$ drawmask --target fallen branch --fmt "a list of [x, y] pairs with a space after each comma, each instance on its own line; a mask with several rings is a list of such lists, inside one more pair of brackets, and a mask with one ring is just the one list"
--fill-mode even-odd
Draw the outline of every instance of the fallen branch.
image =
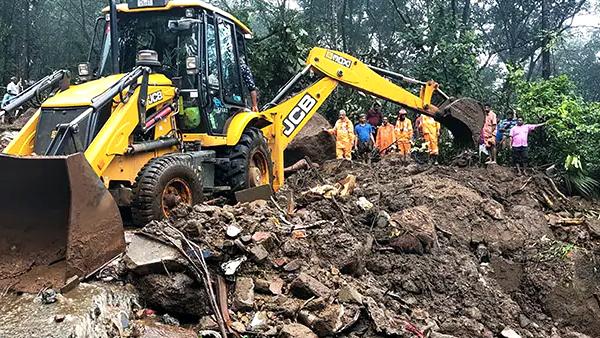
[[554, 181], [549, 177], [545, 177], [550, 183], [550, 184], [555, 192], [560, 196], [563, 200], [568, 201], [568, 199], [557, 187]]

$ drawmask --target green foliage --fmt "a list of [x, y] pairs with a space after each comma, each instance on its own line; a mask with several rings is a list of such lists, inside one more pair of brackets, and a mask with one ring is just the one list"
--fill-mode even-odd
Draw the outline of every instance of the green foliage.
[[[519, 78], [520, 71], [516, 71], [512, 78], [517, 89], [517, 105], [520, 116], [528, 123], [548, 122], [543, 131], [536, 131], [530, 135], [531, 148], [530, 155], [533, 163], [542, 164], [557, 164], [568, 163], [565, 179], [566, 186], [573, 192], [577, 192], [585, 196], [590, 196], [598, 187], [595, 180], [588, 178], [586, 167], [592, 177], [599, 177], [600, 171], [600, 149], [597, 144], [600, 139], [600, 104], [586, 101], [576, 94], [576, 86], [564, 75], [545, 80], [527, 82]], [[581, 159], [582, 165], [574, 167], [572, 158]]]
[[569, 155], [565, 161], [565, 174], [564, 176], [565, 186], [569, 194], [578, 194], [588, 199], [599, 196], [600, 191], [600, 182], [597, 180], [589, 176], [580, 160], [579, 156]]

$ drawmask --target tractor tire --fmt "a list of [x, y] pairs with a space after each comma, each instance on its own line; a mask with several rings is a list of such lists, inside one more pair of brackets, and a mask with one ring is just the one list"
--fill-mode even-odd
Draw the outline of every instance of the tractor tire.
[[200, 203], [203, 199], [203, 179], [200, 169], [195, 169], [184, 155], [166, 155], [151, 160], [139, 171], [133, 190], [133, 198], [131, 206], [132, 222], [135, 226], [141, 227], [154, 220], [160, 220], [170, 217], [172, 210], [181, 204], [194, 205]]
[[258, 128], [250, 127], [245, 130], [236, 146], [232, 147], [228, 153], [229, 163], [226, 168], [225, 175], [225, 181], [228, 182], [232, 192], [238, 191], [267, 184], [272, 184], [273, 178], [273, 164], [271, 158], [271, 153], [266, 140], [262, 132]]

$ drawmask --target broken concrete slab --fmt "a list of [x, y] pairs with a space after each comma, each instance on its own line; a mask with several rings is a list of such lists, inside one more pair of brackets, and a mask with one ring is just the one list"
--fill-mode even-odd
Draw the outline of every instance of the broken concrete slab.
[[304, 299], [308, 299], [312, 297], [322, 297], [326, 298], [331, 294], [331, 290], [326, 286], [313, 277], [305, 273], [300, 273], [296, 279], [294, 279], [290, 285], [290, 289], [292, 293], [297, 297]]
[[269, 255], [268, 251], [261, 245], [260, 244], [252, 246], [248, 249], [252, 257], [252, 259], [256, 262], [261, 262], [265, 260], [268, 256]]
[[129, 241], [124, 258], [124, 262], [127, 268], [138, 274], [161, 273], [166, 269], [170, 271], [180, 271], [183, 267], [184, 261], [178, 250], [171, 246], [167, 245], [143, 235], [132, 233], [128, 233], [127, 237]]
[[240, 311], [245, 310], [251, 310], [254, 306], [254, 300], [255, 296], [254, 291], [254, 282], [252, 278], [244, 277], [239, 277], [236, 281], [234, 293], [234, 297], [233, 304], [236, 309]]

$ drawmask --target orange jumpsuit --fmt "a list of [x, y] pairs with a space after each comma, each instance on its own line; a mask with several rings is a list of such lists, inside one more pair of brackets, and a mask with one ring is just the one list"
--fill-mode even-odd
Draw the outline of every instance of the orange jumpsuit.
[[394, 128], [391, 124], [381, 125], [377, 131], [376, 146], [382, 154], [384, 151], [388, 152], [391, 145], [393, 145], [396, 141], [395, 133]]
[[336, 140], [336, 158], [340, 159], [344, 158], [350, 160], [352, 159], [351, 154], [354, 142], [355, 135], [354, 134], [354, 128], [352, 122], [347, 118], [343, 119], [338, 119], [338, 120], [333, 128], [329, 130], [329, 133], [335, 136]]
[[423, 136], [428, 146], [430, 156], [431, 155], [439, 155], [438, 138], [441, 126], [439, 122], [435, 121], [434, 118], [427, 116], [423, 116], [421, 125]]
[[496, 143], [496, 134], [497, 118], [496, 114], [491, 110], [486, 116], [484, 125], [483, 130], [483, 134], [486, 147], [493, 147]]
[[411, 148], [411, 140], [413, 136], [413, 131], [412, 122], [408, 118], [403, 121], [399, 119], [398, 120], [395, 127], [395, 132], [399, 153], [404, 156], [410, 154]]

